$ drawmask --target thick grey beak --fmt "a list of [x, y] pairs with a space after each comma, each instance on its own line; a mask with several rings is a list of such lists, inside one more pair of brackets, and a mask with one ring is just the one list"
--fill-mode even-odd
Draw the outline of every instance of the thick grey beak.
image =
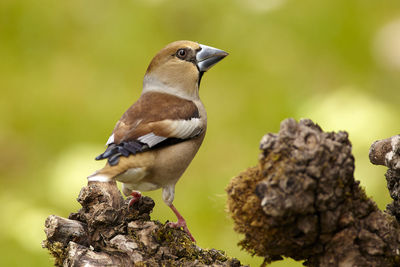
[[197, 54], [196, 57], [197, 65], [200, 71], [201, 72], [205, 72], [221, 60], [228, 55], [228, 53], [222, 50], [208, 46], [199, 44], [201, 49]]

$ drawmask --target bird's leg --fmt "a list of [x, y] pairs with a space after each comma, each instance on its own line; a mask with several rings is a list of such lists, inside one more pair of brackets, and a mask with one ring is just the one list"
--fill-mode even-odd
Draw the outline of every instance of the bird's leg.
[[128, 207], [130, 208], [134, 203], [138, 201], [141, 197], [142, 196], [140, 192], [138, 191], [133, 190], [131, 193], [132, 198], [129, 202]]
[[197, 242], [196, 241], [190, 232], [188, 228], [185, 220], [182, 216], [174, 206], [175, 205], [171, 204], [169, 206], [172, 210], [178, 219], [178, 220], [176, 223], [170, 222], [168, 224], [169, 227], [174, 228], [178, 228], [182, 227], [183, 229], [187, 234], [193, 242]]

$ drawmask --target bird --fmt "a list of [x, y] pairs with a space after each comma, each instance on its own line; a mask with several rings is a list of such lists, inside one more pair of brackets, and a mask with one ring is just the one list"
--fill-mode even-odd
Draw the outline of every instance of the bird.
[[187, 226], [186, 221], [173, 204], [176, 184], [193, 159], [202, 143], [206, 133], [207, 125], [207, 114], [204, 106], [199, 96], [199, 87], [204, 73], [229, 54], [220, 49], [190, 41], [184, 40], [170, 43], [158, 52], [151, 61], [143, 78], [143, 86], [141, 94], [137, 101], [131, 106], [127, 110], [116, 124], [112, 133], [106, 143], [106, 151], [95, 158], [98, 160], [107, 159], [106, 165], [88, 177], [88, 181], [107, 182], [115, 180], [122, 183], [122, 192], [127, 196], [132, 195], [129, 205], [130, 207], [141, 198], [141, 191], [150, 191], [162, 188], [162, 199], [171, 209], [177, 217], [177, 223], [169, 222], [168, 226], [174, 228], [182, 228], [193, 242], [196, 241]]

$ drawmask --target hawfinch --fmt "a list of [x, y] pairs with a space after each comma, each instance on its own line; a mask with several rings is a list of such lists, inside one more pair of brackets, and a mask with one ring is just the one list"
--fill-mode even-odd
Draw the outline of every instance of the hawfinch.
[[140, 98], [121, 116], [106, 144], [108, 146], [105, 152], [98, 156], [96, 160], [107, 159], [106, 166], [88, 177], [88, 181], [97, 181], [106, 182], [114, 179], [122, 183], [122, 190], [125, 195], [132, 195], [130, 206], [141, 197], [140, 191], [149, 191], [162, 188], [162, 196], [164, 201], [172, 210], [178, 218], [177, 223], [169, 223], [169, 227], [182, 227], [194, 242], [194, 237], [190, 233], [184, 219], [173, 205], [175, 185], [190, 163], [197, 152], [205, 136], [207, 124], [207, 118], [206, 111], [199, 97], [199, 85], [203, 74], [218, 62], [229, 54], [224, 51], [208, 46], [189, 41], [177, 41], [168, 45], [155, 55], [147, 69], [143, 82], [143, 88]]

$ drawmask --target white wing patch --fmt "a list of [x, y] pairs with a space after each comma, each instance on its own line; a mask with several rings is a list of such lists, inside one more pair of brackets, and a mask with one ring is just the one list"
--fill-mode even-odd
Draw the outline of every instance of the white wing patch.
[[109, 138], [106, 143], [106, 147], [107, 146], [112, 143], [114, 143], [114, 134], [112, 134]]
[[147, 144], [150, 148], [165, 140], [170, 137], [182, 139], [186, 139], [194, 137], [198, 135], [202, 132], [203, 128], [202, 129], [203, 124], [200, 118], [193, 118], [189, 120], [165, 120], [161, 121], [163, 126], [168, 134], [168, 137], [158, 136], [152, 132], [148, 134], [142, 136], [137, 139], [142, 142]]
[[150, 148], [163, 141], [168, 138], [160, 136], [158, 136], [151, 132], [151, 133], [145, 135], [138, 138], [139, 141], [147, 144]]
[[168, 129], [170, 132], [170, 136], [177, 138], [184, 139], [190, 138], [195, 136], [202, 132], [202, 121], [198, 118], [193, 118], [189, 120], [165, 120], [165, 121], [168, 125]]

